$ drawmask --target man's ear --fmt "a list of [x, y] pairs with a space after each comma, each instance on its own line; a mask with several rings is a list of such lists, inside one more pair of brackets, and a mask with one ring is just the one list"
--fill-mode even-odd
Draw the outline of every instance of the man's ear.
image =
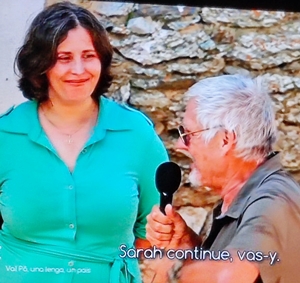
[[222, 151], [225, 156], [229, 150], [233, 148], [236, 143], [236, 133], [233, 131], [224, 130], [222, 135], [221, 144], [221, 151]]

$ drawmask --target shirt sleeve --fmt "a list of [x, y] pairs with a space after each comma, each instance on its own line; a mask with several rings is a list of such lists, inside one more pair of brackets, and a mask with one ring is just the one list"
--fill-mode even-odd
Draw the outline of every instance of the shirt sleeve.
[[[238, 228], [232, 240], [226, 248], [226, 250], [234, 251], [236, 260], [247, 260], [257, 265], [259, 269], [260, 275], [264, 282], [279, 282], [280, 276], [282, 272], [282, 267], [287, 263], [288, 257], [293, 255], [288, 252], [289, 230], [292, 229], [292, 222], [293, 214], [286, 200], [271, 196], [258, 199], [249, 206], [244, 213]], [[291, 219], [287, 219], [290, 214]]]
[[138, 213], [136, 221], [134, 227], [134, 234], [136, 238], [145, 239], [146, 234], [145, 227], [147, 222], [146, 217], [151, 211], [153, 206], [159, 203], [159, 194], [156, 188], [155, 181], [155, 175], [157, 167], [162, 163], [169, 160], [167, 151], [163, 143], [154, 130], [145, 146], [140, 165], [139, 193], [139, 200]]

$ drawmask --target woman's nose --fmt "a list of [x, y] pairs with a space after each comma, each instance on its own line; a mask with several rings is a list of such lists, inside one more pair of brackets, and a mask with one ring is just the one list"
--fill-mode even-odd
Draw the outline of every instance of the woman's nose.
[[75, 74], [82, 74], [84, 71], [84, 61], [83, 63], [82, 59], [76, 59], [73, 61], [72, 68], [72, 73]]

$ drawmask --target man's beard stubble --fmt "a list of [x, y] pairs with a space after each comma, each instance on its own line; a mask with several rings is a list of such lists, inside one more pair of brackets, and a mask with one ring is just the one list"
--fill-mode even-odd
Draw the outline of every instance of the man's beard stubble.
[[202, 186], [201, 175], [201, 174], [195, 167], [193, 168], [192, 168], [190, 173], [188, 177], [188, 181], [189, 181], [192, 187], [198, 187]]
[[[188, 176], [188, 180], [190, 183], [192, 187], [198, 187], [202, 186], [202, 180], [201, 174], [195, 166], [194, 163], [192, 163], [190, 167], [191, 169], [191, 171]], [[191, 159], [191, 161], [194, 162], [194, 159], [188, 151], [182, 150], [176, 150]]]

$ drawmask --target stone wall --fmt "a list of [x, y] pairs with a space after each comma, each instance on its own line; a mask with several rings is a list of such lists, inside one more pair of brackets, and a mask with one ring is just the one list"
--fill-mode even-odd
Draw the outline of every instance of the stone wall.
[[[168, 149], [172, 160], [180, 164], [184, 171], [182, 186], [175, 197], [175, 204], [190, 226], [198, 232], [217, 197], [207, 188], [190, 188], [186, 178], [189, 168], [189, 160], [174, 151], [174, 145], [177, 138], [177, 127], [181, 122], [185, 105], [184, 93], [189, 87], [200, 79], [211, 76], [240, 73], [252, 76], [263, 75], [268, 82], [275, 109], [279, 131], [279, 141], [275, 149], [282, 150], [282, 160], [284, 167], [288, 170], [300, 181], [300, 75], [300, 13], [276, 12], [208, 8], [204, 7], [162, 6], [154, 5], [75, 0], [71, 2], [81, 5], [93, 12], [106, 28], [115, 51], [112, 70], [114, 75], [114, 80], [108, 94], [113, 99], [131, 104], [145, 112], [155, 123], [156, 129]], [[144, 283], [150, 282], [153, 275], [148, 261], [143, 261], [141, 265]], [[48, 0], [47, 5], [58, 1]]]
[[[185, 175], [182, 186], [174, 201], [177, 206], [188, 205], [209, 208], [217, 200], [208, 188], [191, 189], [186, 180], [186, 175], [189, 169], [189, 160], [174, 151], [174, 144], [177, 138], [176, 128], [181, 121], [185, 105], [184, 92], [193, 84], [204, 77], [239, 73], [253, 76], [263, 75], [268, 82], [275, 109], [279, 131], [279, 141], [276, 149], [282, 150], [283, 164], [300, 182], [300, 77], [300, 13], [247, 10], [222, 9], [202, 7], [164, 6], [128, 3], [85, 1], [69, 1], [76, 3], [92, 11], [106, 28], [115, 51], [112, 70], [115, 78], [108, 95], [117, 100], [129, 103], [145, 112], [155, 123], [156, 129], [164, 141], [172, 159], [184, 168]], [[47, 0], [47, 5], [60, 1]]]

